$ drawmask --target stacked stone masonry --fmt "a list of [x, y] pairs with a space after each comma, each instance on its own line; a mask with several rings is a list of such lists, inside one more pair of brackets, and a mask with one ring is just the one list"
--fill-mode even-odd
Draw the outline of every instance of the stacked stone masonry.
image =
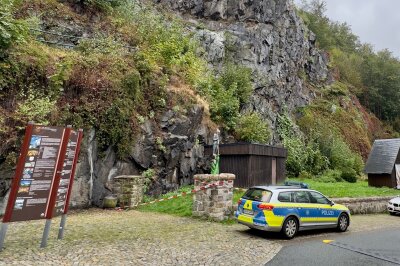
[[229, 218], [232, 211], [233, 186], [235, 175], [231, 174], [225, 174], [213, 175], [204, 174], [200, 175], [195, 175], [194, 180], [195, 190], [200, 190], [193, 195], [193, 216], [209, 218], [214, 220], [221, 221]]
[[124, 175], [122, 176], [118, 176], [113, 178], [113, 193], [117, 196], [119, 205], [121, 207], [127, 207], [132, 208], [138, 206], [138, 204], [142, 202], [143, 196], [143, 176], [130, 176]]
[[351, 214], [369, 214], [386, 212], [387, 210], [387, 205], [389, 200], [393, 198], [393, 196], [389, 196], [387, 197], [377, 197], [355, 198], [343, 198], [333, 199], [334, 202], [340, 204], [344, 205], [349, 208]]

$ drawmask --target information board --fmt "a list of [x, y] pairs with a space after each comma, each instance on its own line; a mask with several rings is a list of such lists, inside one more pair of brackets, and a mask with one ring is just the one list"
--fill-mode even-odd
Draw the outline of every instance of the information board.
[[60, 151], [60, 147], [65, 129], [61, 127], [55, 127], [39, 126], [33, 125], [32, 132], [29, 141], [29, 145], [25, 154], [21, 153], [20, 161], [22, 159], [24, 162], [22, 170], [17, 168], [15, 179], [17, 190], [12, 210], [7, 210], [12, 212], [10, 222], [31, 220], [35, 220], [45, 218], [45, 214], [54, 177], [56, 173], [56, 166]]
[[72, 181], [73, 175], [72, 177], [74, 167], [75, 157], [77, 154], [79, 134], [77, 131], [72, 130], [69, 139], [61, 176], [57, 192], [53, 213], [53, 217], [59, 216], [64, 213], [65, 208], [68, 203], [67, 201], [69, 190], [70, 185], [72, 185]]

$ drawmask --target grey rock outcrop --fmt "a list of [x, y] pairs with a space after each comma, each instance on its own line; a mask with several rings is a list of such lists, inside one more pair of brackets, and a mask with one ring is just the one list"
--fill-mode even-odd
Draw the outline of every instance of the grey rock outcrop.
[[315, 93], [305, 85], [305, 80], [316, 85], [323, 83], [329, 78], [329, 74], [327, 65], [329, 59], [327, 54], [318, 50], [315, 46], [315, 35], [307, 29], [296, 13], [292, 0], [177, 0], [155, 0], [155, 2], [180, 13], [185, 19], [189, 16], [193, 25], [191, 29], [202, 47], [203, 55], [214, 68], [221, 69], [226, 61], [245, 66], [252, 70], [253, 85], [254, 89], [250, 102], [243, 110], [257, 110], [275, 129], [277, 114], [285, 109], [292, 114], [297, 108], [307, 105], [315, 97]]
[[166, 111], [159, 119], [144, 121], [140, 126], [140, 130], [137, 135], [135, 143], [131, 148], [130, 156], [123, 160], [117, 157], [111, 146], [100, 156], [95, 138], [95, 131], [87, 132], [82, 147], [73, 188], [71, 207], [87, 207], [92, 205], [101, 207], [104, 197], [111, 195], [113, 191], [112, 185], [114, 177], [124, 175], [139, 175], [145, 170], [150, 168], [155, 170], [158, 178], [150, 182], [148, 191], [152, 194], [159, 194], [186, 184], [190, 184], [194, 174], [203, 172], [208, 166], [203, 156], [204, 152], [203, 144], [210, 144], [212, 132], [202, 123], [204, 116], [204, 108], [198, 105], [194, 105], [185, 113], [176, 112], [171, 110]]

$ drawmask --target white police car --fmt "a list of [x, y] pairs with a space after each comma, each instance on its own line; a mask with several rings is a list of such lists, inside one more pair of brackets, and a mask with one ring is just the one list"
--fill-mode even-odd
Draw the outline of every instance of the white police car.
[[341, 232], [345, 232], [350, 224], [350, 212], [348, 208], [342, 205], [336, 204], [323, 195], [319, 192], [314, 190], [290, 186], [256, 186], [247, 190], [246, 192], [238, 202], [238, 208], [234, 215], [239, 223], [249, 227], [266, 231], [271, 231], [282, 232], [286, 238], [293, 238], [299, 230], [304, 230], [328, 228], [336, 228]]

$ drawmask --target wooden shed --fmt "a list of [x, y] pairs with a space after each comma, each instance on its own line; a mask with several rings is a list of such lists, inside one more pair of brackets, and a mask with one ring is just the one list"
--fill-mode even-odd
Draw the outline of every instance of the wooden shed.
[[380, 187], [384, 186], [393, 188], [394, 187], [400, 187], [400, 139], [383, 139], [381, 140], [376, 140], [373, 145], [372, 149], [365, 167], [365, 171], [368, 175], [368, 185], [376, 187]]
[[[273, 185], [283, 183], [285, 179], [286, 170], [285, 166], [287, 154], [287, 150], [284, 148], [258, 144], [244, 143], [236, 143], [232, 144], [223, 144], [219, 146], [220, 156], [220, 173], [232, 173], [236, 175], [234, 186], [237, 187], [246, 188], [257, 185]], [[206, 155], [212, 155], [212, 147], [206, 147], [205, 152]]]

